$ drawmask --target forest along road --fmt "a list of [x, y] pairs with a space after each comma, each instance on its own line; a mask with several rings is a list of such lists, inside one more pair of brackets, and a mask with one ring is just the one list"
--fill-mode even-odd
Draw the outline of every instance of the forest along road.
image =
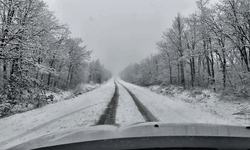
[[110, 79], [108, 82], [102, 85], [98, 88], [94, 90], [81, 95], [75, 98], [58, 102], [53, 104], [47, 105], [41, 108], [18, 114], [8, 117], [0, 119], [0, 149], [7, 149], [11, 147], [35, 138], [51, 133], [80, 128], [87, 127], [95, 125], [101, 115], [104, 111], [107, 105], [112, 97], [115, 90], [114, 79]]

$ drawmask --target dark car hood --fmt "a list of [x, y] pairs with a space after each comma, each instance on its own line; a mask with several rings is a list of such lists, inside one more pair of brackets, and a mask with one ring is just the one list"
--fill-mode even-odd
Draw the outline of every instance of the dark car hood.
[[232, 137], [250, 137], [250, 129], [243, 126], [216, 125], [212, 124], [179, 124], [155, 122], [146, 122], [142, 123], [138, 123], [122, 125], [118, 124], [112, 125], [102, 125], [79, 129], [49, 134], [21, 144], [10, 149], [31, 149], [51, 146], [65, 144], [90, 141], [110, 139], [138, 137], [169, 136], [204, 136], [209, 137], [207, 136]]

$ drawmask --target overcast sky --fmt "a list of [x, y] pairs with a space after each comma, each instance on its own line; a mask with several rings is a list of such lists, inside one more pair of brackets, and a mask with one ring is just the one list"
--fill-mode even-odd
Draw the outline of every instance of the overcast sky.
[[[162, 32], [171, 26], [174, 18], [179, 11], [183, 16], [187, 16], [197, 10], [196, 5], [196, 0], [44, 0], [48, 5], [50, 10], [55, 12], [55, 14], [61, 23], [68, 24], [72, 33], [72, 37], [81, 37], [89, 50], [93, 50], [91, 57], [92, 60], [99, 59], [104, 64], [106, 68], [115, 73], [120, 71], [130, 64], [137, 62], [153, 53], [157, 53], [156, 44], [155, 46], [156, 41], [161, 40]], [[217, 0], [212, 0], [213, 2]]]

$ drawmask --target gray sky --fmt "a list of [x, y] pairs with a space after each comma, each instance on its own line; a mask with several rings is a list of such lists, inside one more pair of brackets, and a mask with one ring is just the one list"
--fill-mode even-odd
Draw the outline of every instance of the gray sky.
[[94, 50], [92, 54], [92, 59], [99, 59], [104, 64], [106, 68], [115, 73], [120, 71], [130, 64], [138, 62], [152, 53], [157, 53], [156, 44], [155, 46], [156, 41], [161, 40], [162, 32], [171, 26], [174, 18], [179, 11], [184, 17], [196, 11], [196, 0], [43, 0], [49, 5], [49, 9], [55, 12], [55, 14], [61, 23], [65, 23], [69, 25], [72, 33], [72, 37], [81, 37], [89, 50]]

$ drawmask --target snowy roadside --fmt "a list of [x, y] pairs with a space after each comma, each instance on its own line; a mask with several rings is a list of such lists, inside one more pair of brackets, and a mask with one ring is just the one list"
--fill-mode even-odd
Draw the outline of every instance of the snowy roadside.
[[[75, 90], [71, 90], [65, 91], [57, 89], [57, 92], [47, 91], [45, 91], [45, 94], [47, 98], [49, 98], [48, 103], [48, 104], [55, 103], [61, 101], [70, 99], [82, 94], [93, 90], [101, 86], [100, 84], [80, 84]], [[36, 109], [34, 105], [35, 104], [27, 103], [22, 103], [15, 105], [11, 111], [11, 112], [15, 114], [17, 113], [29, 111], [33, 109]], [[52, 101], [49, 97], [51, 97], [52, 95]]]
[[181, 91], [180, 89], [179, 91], [177, 87], [167, 87], [155, 86], [151, 86], [147, 88], [154, 92], [169, 97], [169, 93], [173, 99], [178, 100], [194, 105], [194, 107], [198, 107], [202, 109], [203, 111], [208, 112], [220, 118], [222, 118], [230, 121], [238, 125], [249, 125], [250, 123], [250, 105], [249, 101], [245, 101], [241, 99], [233, 100], [223, 98], [225, 99], [220, 99], [220, 98], [219, 94], [218, 94], [206, 89], [202, 90], [195, 90], [191, 92], [186, 90], [187, 91]]
[[116, 123], [124, 124], [125, 123], [143, 122], [145, 122], [144, 118], [143, 117], [139, 111], [132, 98], [123, 86], [121, 86], [118, 82], [117, 85], [119, 89], [119, 97], [117, 110], [116, 115]]
[[[61, 131], [82, 127], [87, 127], [95, 124], [104, 110], [111, 98], [115, 89], [113, 79], [110, 79], [108, 82], [95, 90], [86, 93], [79, 96], [75, 98], [70, 99], [66, 101], [61, 101], [57, 103], [51, 104], [41, 108], [32, 110], [24, 113], [14, 115], [6, 118], [0, 119], [0, 136], [1, 134], [0, 143], [0, 149], [6, 149], [12, 146], [29, 140], [46, 134]], [[72, 114], [68, 116], [66, 115], [72, 113]]]
[[[221, 112], [228, 110], [226, 112], [222, 113], [219, 116], [217, 113], [213, 113], [214, 111], [213, 107], [208, 107], [195, 104], [184, 101], [179, 97], [172, 97], [165, 95], [161, 95], [153, 92], [146, 88], [140, 87], [120, 80], [119, 82], [120, 82], [129, 88], [141, 101], [160, 121], [172, 123], [204, 123], [219, 124], [242, 125], [249, 125], [245, 122], [247, 121], [242, 121], [236, 120], [234, 116], [232, 115], [232, 111], [230, 107], [226, 108], [222, 109]], [[221, 109], [222, 105], [221, 106], [221, 107], [215, 104], [213, 105], [217, 110]], [[227, 105], [223, 106], [227, 107]]]
[[56, 93], [54, 92], [48, 91], [46, 92], [46, 96], [53, 95], [54, 99], [53, 102], [57, 102], [69, 99], [74, 98], [79, 95], [89, 92], [95, 89], [100, 87], [102, 85], [100, 84], [83, 84], [79, 85], [75, 90], [66, 91], [62, 91], [62, 90]]

